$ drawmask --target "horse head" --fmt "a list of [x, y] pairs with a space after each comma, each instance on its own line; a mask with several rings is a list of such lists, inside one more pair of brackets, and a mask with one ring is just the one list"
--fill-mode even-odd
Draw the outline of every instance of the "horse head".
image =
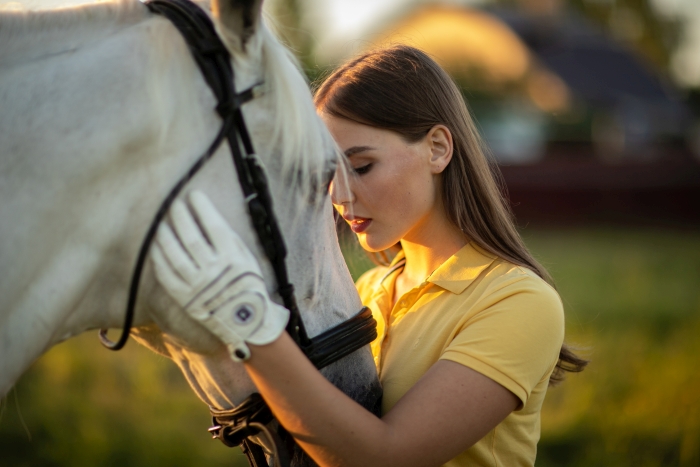
[[[0, 55], [0, 172], [0, 269], [4, 272], [0, 288], [0, 395], [4, 395], [29, 364], [50, 346], [89, 329], [121, 327], [133, 263], [148, 224], [171, 187], [214, 139], [221, 121], [213, 110], [216, 102], [177, 30], [167, 20], [149, 14], [143, 6], [126, 1], [51, 12], [12, 12], [0, 14], [0, 42], [6, 45]], [[267, 173], [275, 211], [288, 249], [287, 266], [310, 337], [352, 316], [362, 307], [338, 246], [327, 187], [337, 164], [337, 149], [314, 109], [308, 88], [292, 57], [261, 21], [261, 1], [214, 0], [212, 7], [218, 32], [231, 53], [237, 90], [263, 84], [264, 92], [241, 108], [254, 147]], [[224, 410], [233, 407], [255, 390], [241, 365], [233, 362], [222, 344], [185, 314], [157, 283], [150, 264], [146, 264], [136, 304], [133, 335], [142, 344], [175, 361], [198, 396], [213, 409]], [[198, 189], [206, 193], [260, 261], [271, 297], [276, 298], [275, 281], [251, 225], [228, 148], [222, 146], [182, 192]], [[367, 347], [324, 369], [325, 376], [365, 406], [373, 407], [378, 394], [378, 379]]]

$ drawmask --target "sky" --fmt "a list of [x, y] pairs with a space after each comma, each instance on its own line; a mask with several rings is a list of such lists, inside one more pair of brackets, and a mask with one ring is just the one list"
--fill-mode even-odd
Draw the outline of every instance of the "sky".
[[305, 26], [312, 30], [317, 40], [315, 51], [321, 62], [338, 55], [336, 50], [341, 49], [348, 51], [345, 55], [352, 54], [366, 36], [370, 28], [396, 11], [406, 7], [412, 3], [420, 3], [413, 0], [306, 0], [307, 7]]
[[[305, 25], [318, 43], [317, 51], [321, 58], [332, 55], [332, 51], [338, 48], [351, 49], [357, 48], [367, 39], [371, 28], [381, 20], [390, 17], [392, 13], [413, 4], [419, 4], [431, 0], [301, 0], [306, 7]], [[652, 6], [660, 15], [680, 21], [682, 25], [681, 42], [671, 59], [671, 74], [678, 85], [685, 87], [700, 87], [700, 0], [649, 0]], [[0, 0], [0, 8], [17, 7], [21, 5], [27, 8], [48, 8], [61, 5], [72, 5], [92, 2], [89, 0]], [[490, 3], [490, 0], [441, 0], [445, 3], [477, 4]], [[613, 0], [590, 0], [594, 1], [615, 1]], [[269, 3], [277, 0], [265, 0]]]

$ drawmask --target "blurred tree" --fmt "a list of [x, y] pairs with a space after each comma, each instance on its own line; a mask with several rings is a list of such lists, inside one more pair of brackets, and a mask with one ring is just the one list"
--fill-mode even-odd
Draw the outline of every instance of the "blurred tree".
[[306, 68], [311, 59], [311, 52], [313, 45], [313, 39], [312, 35], [305, 26], [304, 21], [305, 15], [304, 0], [271, 0], [265, 4], [265, 9], [278, 34], [286, 45], [292, 50], [305, 68]]
[[555, 15], [566, 7], [572, 8], [595, 23], [612, 36], [636, 50], [658, 69], [667, 72], [672, 52], [679, 42], [680, 36], [679, 21], [658, 15], [648, 0], [497, 0], [497, 3], [518, 7], [536, 14], [545, 15]]

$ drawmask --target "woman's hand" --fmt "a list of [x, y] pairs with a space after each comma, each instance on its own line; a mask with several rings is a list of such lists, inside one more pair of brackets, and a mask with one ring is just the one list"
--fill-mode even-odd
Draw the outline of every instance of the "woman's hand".
[[285, 329], [289, 316], [288, 310], [269, 299], [260, 268], [255, 258], [237, 234], [233, 231], [206, 196], [200, 192], [193, 192], [190, 196], [190, 210], [182, 201], [175, 201], [171, 210], [173, 230], [166, 223], [161, 224], [151, 253], [158, 280], [187, 313], [228, 345], [233, 360], [240, 361], [250, 359], [250, 351], [246, 343], [260, 345], [269, 344], [278, 338]]

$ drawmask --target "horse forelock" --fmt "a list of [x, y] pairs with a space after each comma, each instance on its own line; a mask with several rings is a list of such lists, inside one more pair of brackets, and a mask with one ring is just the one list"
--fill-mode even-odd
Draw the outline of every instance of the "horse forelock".
[[[266, 92], [271, 100], [272, 113], [271, 132], [267, 138], [271, 141], [282, 168], [282, 177], [287, 180], [295, 180], [302, 188], [302, 196], [309, 197], [318, 189], [325, 175], [323, 171], [329, 159], [329, 155], [337, 152], [336, 146], [325, 126], [318, 116], [314, 107], [309, 84], [296, 58], [277, 38], [264, 22], [246, 43], [243, 61], [250, 60], [250, 56], [257, 57], [261, 71], [260, 77], [264, 83]], [[224, 31], [222, 37], [227, 46], [234, 51], [234, 65], [238, 65], [235, 50], [240, 47], [235, 38], [228, 38]]]

